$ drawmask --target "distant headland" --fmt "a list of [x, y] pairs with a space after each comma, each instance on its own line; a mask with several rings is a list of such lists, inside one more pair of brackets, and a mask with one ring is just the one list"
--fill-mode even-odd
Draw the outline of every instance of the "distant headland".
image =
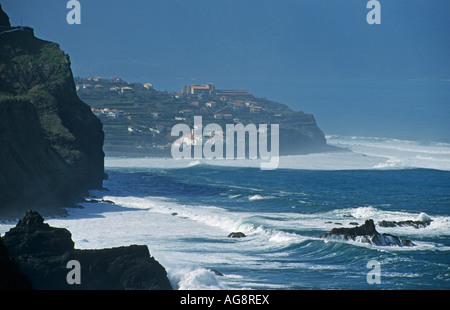
[[105, 78], [96, 76], [75, 79], [77, 92], [79, 97], [90, 106], [94, 114], [98, 116], [104, 125], [105, 137], [104, 150], [107, 156], [170, 156], [170, 147], [177, 137], [171, 136], [171, 128], [178, 123], [184, 123], [191, 127], [195, 126], [194, 121], [194, 116], [202, 116], [203, 124], [216, 123], [224, 127], [225, 124], [279, 124], [280, 132], [280, 155], [302, 154], [335, 150], [331, 146], [327, 145], [324, 133], [317, 125], [313, 115], [298, 111], [294, 111], [285, 105], [265, 98], [257, 98], [247, 90], [231, 89], [224, 90], [218, 89], [214, 83], [182, 85], [179, 92], [158, 91], [154, 88], [152, 83], [129, 83], [118, 77], [112, 78]]

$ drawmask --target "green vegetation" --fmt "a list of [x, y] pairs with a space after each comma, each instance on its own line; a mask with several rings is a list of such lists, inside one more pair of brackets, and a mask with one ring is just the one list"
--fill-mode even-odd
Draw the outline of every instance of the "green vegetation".
[[69, 204], [83, 196], [88, 189], [101, 188], [104, 175], [103, 161], [104, 155], [102, 149], [104, 135], [101, 122], [92, 113], [87, 105], [80, 100], [76, 93], [75, 85], [70, 67], [69, 57], [60, 49], [58, 44], [41, 40], [35, 37], [31, 28], [12, 27], [6, 26], [6, 32], [0, 33], [0, 216], [7, 214], [16, 215], [27, 208], [43, 208], [47, 210], [59, 208], [65, 204]]
[[128, 83], [119, 79], [106, 79], [98, 77], [75, 78], [79, 97], [91, 107], [96, 115], [100, 118], [104, 126], [105, 137], [104, 150], [107, 156], [170, 156], [170, 146], [177, 137], [171, 137], [171, 128], [178, 123], [183, 123], [193, 128], [194, 116], [202, 116], [203, 127], [209, 123], [217, 123], [225, 129], [226, 124], [234, 124], [241, 123], [245, 125], [252, 123], [256, 125], [263, 124], [280, 124], [280, 154], [293, 154], [324, 151], [327, 147], [323, 132], [317, 127], [313, 116], [302, 112], [293, 111], [283, 104], [246, 94], [240, 95], [221, 96], [213, 94], [187, 95], [157, 91], [148, 85], [136, 83]]

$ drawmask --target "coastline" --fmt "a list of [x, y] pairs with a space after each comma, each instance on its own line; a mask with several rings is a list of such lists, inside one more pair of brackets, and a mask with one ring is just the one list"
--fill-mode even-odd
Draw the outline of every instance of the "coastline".
[[[52, 227], [64, 227], [71, 231], [74, 241], [79, 249], [96, 249], [114, 247], [124, 244], [146, 244], [155, 258], [167, 269], [172, 285], [180, 290], [205, 289], [223, 290], [244, 288], [255, 289], [333, 289], [370, 288], [363, 277], [368, 257], [384, 262], [393, 258], [398, 258], [383, 265], [383, 288], [394, 288], [403, 283], [415, 283], [430, 272], [421, 270], [420, 259], [424, 253], [429, 253], [434, 270], [442, 279], [434, 279], [432, 284], [443, 280], [442, 266], [446, 264], [445, 253], [450, 249], [448, 241], [448, 210], [445, 205], [443, 189], [448, 185], [448, 173], [425, 169], [379, 170], [304, 170], [280, 169], [266, 174], [250, 167], [222, 167], [197, 164], [184, 168], [177, 166], [163, 165], [167, 160], [152, 160], [154, 166], [148, 167], [145, 162], [128, 161], [130, 168], [106, 168], [111, 177], [104, 183], [108, 190], [91, 192], [91, 200], [81, 204], [82, 208], [71, 209], [68, 217], [51, 217], [46, 220]], [[412, 248], [398, 247], [382, 248], [355, 240], [325, 240], [319, 236], [337, 227], [354, 227], [354, 223], [363, 224], [365, 219], [373, 219], [376, 225], [385, 220], [392, 220], [401, 223], [416, 220], [424, 212], [433, 220], [430, 225], [422, 228], [408, 227], [377, 227], [377, 231], [410, 239], [417, 246]], [[245, 238], [228, 238], [229, 233], [239, 231], [245, 234]], [[250, 180], [259, 179], [258, 186], [240, 177], [244, 173]], [[441, 194], [431, 199], [429, 195], [437, 189]], [[412, 195], [419, 195], [405, 205], [404, 201]], [[405, 260], [414, 266], [412, 271], [404, 265]], [[334, 185], [325, 188], [324, 183]], [[221, 272], [222, 277], [211, 270]], [[336, 281], [328, 281], [331, 275]]]

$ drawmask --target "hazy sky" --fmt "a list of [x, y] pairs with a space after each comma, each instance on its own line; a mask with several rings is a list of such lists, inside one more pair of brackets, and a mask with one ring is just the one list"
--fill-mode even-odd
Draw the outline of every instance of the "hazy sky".
[[[426, 132], [433, 139], [449, 139], [450, 123], [450, 12], [450, 0], [381, 0], [381, 25], [369, 25], [366, 20], [368, 0], [81, 0], [81, 25], [70, 25], [66, 22], [67, 0], [0, 0], [13, 25], [23, 24], [34, 28], [37, 37], [58, 43], [71, 58], [74, 75], [79, 76], [97, 75], [107, 77], [119, 76], [130, 82], [152, 82], [158, 90], [180, 91], [182, 84], [215, 82], [218, 88], [248, 89], [257, 96], [280, 101], [295, 109], [314, 114], [320, 126], [327, 133], [374, 135], [378, 134], [405, 137]], [[394, 84], [390, 80], [401, 81], [424, 80], [442, 80], [437, 84], [420, 84], [413, 82]]]
[[312, 79], [373, 78], [377, 79], [396, 78], [450, 78], [450, 42], [448, 33], [450, 28], [450, 0], [381, 0], [382, 25], [368, 25], [366, 21], [367, 9], [365, 0], [130, 0], [80, 0], [82, 25], [68, 25], [66, 21], [67, 9], [65, 0], [0, 0], [14, 25], [22, 23], [34, 27], [37, 37], [60, 43], [63, 50], [70, 54], [75, 74], [84, 76], [90, 74], [110, 76], [122, 75], [137, 80], [178, 79], [184, 80], [194, 78], [201, 81], [225, 78], [272, 79]]

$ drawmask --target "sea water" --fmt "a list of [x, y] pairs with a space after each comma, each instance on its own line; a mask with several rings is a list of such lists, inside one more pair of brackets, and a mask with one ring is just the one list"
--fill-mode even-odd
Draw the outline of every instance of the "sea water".
[[[282, 157], [278, 169], [271, 171], [260, 170], [258, 161], [245, 160], [211, 161], [144, 158], [107, 158], [105, 165], [109, 178], [104, 183], [105, 191], [91, 191], [91, 197], [103, 202], [80, 203], [83, 208], [69, 209], [69, 216], [46, 218], [46, 222], [55, 227], [65, 227], [71, 231], [76, 248], [91, 249], [136, 244], [148, 244], [151, 255], [165, 267], [172, 285], [176, 289], [388, 289], [450, 289], [450, 143], [428, 143], [382, 138], [327, 136], [329, 143], [343, 148], [347, 151]], [[326, 240], [319, 237], [335, 227], [352, 227], [363, 224], [366, 219], [373, 219], [378, 232], [392, 234], [414, 241], [415, 247], [378, 246], [356, 241]], [[380, 228], [377, 223], [383, 220], [398, 221], [423, 219], [428, 217], [432, 219], [431, 224], [425, 228], [403, 227]], [[379, 262], [379, 282], [370, 284], [367, 280], [368, 262]], [[0, 223], [0, 234], [8, 231], [15, 223]], [[245, 238], [229, 238], [227, 234], [238, 231], [245, 233]]]

